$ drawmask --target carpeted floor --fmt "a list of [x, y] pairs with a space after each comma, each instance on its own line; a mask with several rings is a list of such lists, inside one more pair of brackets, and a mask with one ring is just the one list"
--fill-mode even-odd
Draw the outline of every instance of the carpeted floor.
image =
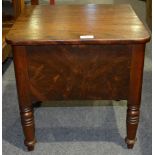
[[[140, 123], [137, 134], [138, 139], [133, 150], [128, 150], [124, 142], [124, 138], [126, 135], [126, 122], [125, 118], [126, 114], [126, 101], [89, 101], [85, 102], [81, 101], [71, 102], [68, 104], [64, 102], [60, 103], [58, 107], [56, 102], [45, 103], [43, 107], [35, 109], [36, 133], [37, 141], [38, 141], [33, 152], [27, 152], [26, 148], [24, 147], [23, 140], [24, 139], [20, 123], [20, 121], [16, 89], [13, 65], [13, 63], [9, 61], [2, 65], [5, 71], [3, 74], [3, 155], [26, 155], [30, 154], [35, 155], [151, 155], [152, 145], [151, 140], [152, 136], [151, 125], [152, 111], [151, 113], [152, 96], [152, 88], [151, 56], [151, 41], [146, 48], [145, 62], [143, 83], [142, 100]], [[145, 2], [136, 0], [115, 0], [114, 3], [128, 2], [132, 4], [136, 12], [140, 16], [141, 20], [145, 22]], [[109, 1], [101, 0], [79, 0], [78, 3], [105, 3]], [[57, 3], [67, 2], [76, 3], [75, 0], [57, 0]], [[72, 106], [61, 106], [67, 104]], [[82, 106], [83, 103], [86, 106]], [[45, 107], [51, 105], [51, 107]], [[111, 0], [110, 3], [114, 2]], [[72, 105], [76, 104], [76, 106]]]

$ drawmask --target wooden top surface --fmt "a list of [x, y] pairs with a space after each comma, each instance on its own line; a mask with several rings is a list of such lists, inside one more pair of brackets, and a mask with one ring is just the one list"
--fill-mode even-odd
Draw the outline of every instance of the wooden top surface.
[[[111, 44], [115, 43], [119, 44], [124, 43], [145, 43], [150, 39], [150, 35], [148, 31], [144, 26], [135, 13], [130, 5], [126, 4], [119, 5], [101, 4], [99, 5], [89, 4], [87, 5], [54, 5], [56, 6], [48, 5], [44, 5], [28, 6], [23, 12], [17, 20], [9, 33], [6, 38], [7, 42], [13, 44], [23, 45], [52, 44]], [[92, 35], [95, 37], [92, 39], [80, 39], [80, 35]]]

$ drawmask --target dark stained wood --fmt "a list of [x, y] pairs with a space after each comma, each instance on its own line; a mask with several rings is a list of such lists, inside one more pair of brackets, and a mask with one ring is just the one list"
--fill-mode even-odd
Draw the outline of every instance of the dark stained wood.
[[132, 54], [131, 68], [130, 75], [130, 82], [128, 99], [128, 103], [127, 118], [127, 136], [126, 141], [128, 148], [133, 148], [134, 144], [136, 140], [136, 133], [138, 125], [139, 119], [140, 109], [141, 93], [142, 85], [143, 69], [144, 59], [145, 45], [143, 44], [139, 44], [137, 45], [133, 45]]
[[50, 0], [50, 4], [53, 5], [55, 4], [55, 0]]
[[[33, 101], [83, 99], [90, 99], [94, 100], [99, 99], [112, 99], [117, 100], [124, 99], [128, 99], [127, 122], [127, 134], [126, 141], [128, 148], [133, 148], [136, 138], [140, 109], [141, 90], [145, 45], [150, 38], [150, 34], [140, 21], [130, 6], [131, 5], [67, 5], [62, 5], [58, 6], [34, 6], [28, 7], [18, 19], [16, 23], [8, 35], [6, 41], [12, 45], [14, 50], [14, 61], [20, 110], [23, 129], [25, 137], [25, 144], [28, 148], [28, 150], [34, 150], [35, 136], [33, 110], [32, 105]], [[80, 35], [94, 35], [94, 39], [79, 40]]]
[[116, 45], [71, 45], [55, 45], [53, 46], [27, 46], [26, 49], [28, 52], [28, 59], [30, 86], [31, 92], [37, 99], [42, 101], [53, 100], [62, 100], [85, 99], [127, 99], [128, 93], [129, 78], [131, 51], [130, 53], [131, 48], [130, 46]]
[[38, 5], [39, 4], [39, 0], [31, 0], [31, 5]]
[[[39, 4], [39, 0], [31, 0], [31, 5], [38, 5]], [[55, 0], [49, 0], [49, 2], [52, 6], [53, 5], [55, 4]]]
[[19, 46], [14, 46], [13, 49], [14, 59], [15, 71], [17, 87], [19, 102], [20, 113], [21, 117], [21, 121], [25, 138], [24, 144], [28, 147], [28, 150], [32, 150], [34, 149], [34, 145], [36, 141], [35, 138], [35, 137], [34, 118], [33, 113], [32, 103], [30, 98], [29, 87], [29, 78], [28, 74], [27, 57], [27, 53], [25, 49], [25, 47]]
[[[148, 32], [143, 25], [133, 10], [130, 5], [125, 4], [121, 5], [97, 5], [92, 4], [88, 5], [58, 5], [52, 6], [48, 5], [30, 6], [26, 8], [19, 18], [6, 38], [9, 43], [19, 45], [25, 45], [48, 44], [110, 44], [115, 43], [119, 44], [126, 43], [143, 43], [149, 40], [150, 36]], [[94, 39], [80, 40], [80, 35], [94, 35]]]

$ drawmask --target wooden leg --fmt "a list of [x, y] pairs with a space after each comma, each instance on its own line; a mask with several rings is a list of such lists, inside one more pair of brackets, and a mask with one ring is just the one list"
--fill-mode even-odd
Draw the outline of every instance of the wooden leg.
[[50, 0], [50, 5], [54, 5], [55, 4], [55, 0]]
[[24, 46], [14, 46], [13, 50], [14, 60], [15, 71], [16, 79], [17, 90], [18, 94], [19, 104], [21, 119], [22, 126], [25, 138], [25, 140], [24, 142], [28, 149], [30, 151], [34, 149], [35, 141], [36, 143], [35, 136], [35, 131], [34, 122], [33, 109], [31, 100], [29, 92], [29, 80], [27, 64], [27, 58], [26, 51]]
[[25, 110], [21, 111], [21, 121], [23, 129], [24, 135], [25, 135], [25, 139], [24, 143], [27, 147], [29, 151], [30, 151], [34, 150], [34, 146], [36, 142], [35, 138], [35, 134], [34, 121], [33, 111], [32, 107], [27, 108], [29, 107], [25, 108], [23, 109]]
[[126, 144], [127, 142], [127, 147], [130, 149], [132, 149], [136, 141], [136, 133], [138, 125], [139, 119], [139, 107], [134, 106], [130, 106], [129, 104], [127, 112], [127, 136], [125, 140]]
[[39, 0], [31, 0], [31, 5], [38, 5], [39, 4]]
[[128, 100], [127, 117], [126, 121], [127, 123], [127, 136], [125, 139], [126, 144], [127, 142], [127, 147], [130, 149], [132, 149], [136, 141], [136, 134], [138, 126], [140, 111], [141, 94], [142, 82], [143, 71], [144, 57], [145, 45], [141, 44], [137, 44], [139, 45], [133, 45], [132, 52], [132, 56], [130, 72], [130, 78], [129, 93]]

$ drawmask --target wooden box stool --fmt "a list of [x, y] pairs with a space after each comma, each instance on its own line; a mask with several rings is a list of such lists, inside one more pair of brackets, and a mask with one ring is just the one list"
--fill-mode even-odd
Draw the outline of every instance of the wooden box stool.
[[38, 101], [61, 100], [128, 100], [127, 117], [127, 136], [125, 140], [127, 144], [128, 148], [133, 148], [135, 141], [139, 118], [143, 69], [145, 46], [146, 42], [150, 40], [150, 34], [136, 15], [131, 6], [126, 4], [122, 5], [91, 5], [68, 5], [48, 6], [44, 5], [34, 6], [30, 6], [26, 8], [16, 22], [12, 29], [6, 37], [7, 43], [11, 44], [13, 48], [14, 62], [16, 79], [19, 101], [19, 105], [23, 130], [25, 137], [25, 144], [29, 150], [33, 150], [36, 141], [32, 101]]

